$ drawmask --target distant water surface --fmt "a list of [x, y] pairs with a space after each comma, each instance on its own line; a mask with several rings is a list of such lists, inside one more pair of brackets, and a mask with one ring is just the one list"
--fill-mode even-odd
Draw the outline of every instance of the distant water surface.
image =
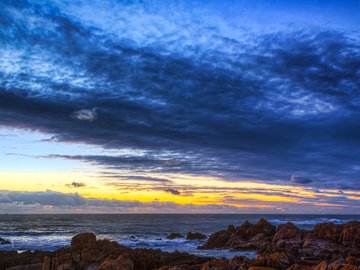
[[158, 248], [164, 251], [182, 251], [202, 255], [217, 257], [232, 257], [236, 255], [246, 255], [250, 257], [256, 256], [254, 252], [223, 251], [216, 250], [208, 251], [195, 249], [200, 245], [205, 241], [188, 241], [184, 239], [167, 240], [166, 235], [171, 232], [177, 232], [186, 235], [188, 231], [210, 234], [216, 231], [225, 229], [229, 223], [238, 226], [246, 220], [254, 223], [263, 217], [275, 225], [290, 221], [301, 228], [310, 229], [317, 223], [326, 222], [333, 222], [339, 224], [352, 220], [360, 220], [360, 216], [338, 215], [227, 215], [204, 215], [182, 214], [171, 215], [153, 214], [120, 214], [118, 215], [0, 215], [0, 237], [11, 241], [12, 245], [0, 245], [0, 250], [46, 250], [51, 251], [69, 245], [72, 236], [81, 232], [93, 232], [100, 238], [105, 238], [117, 241], [122, 244], [134, 248]]

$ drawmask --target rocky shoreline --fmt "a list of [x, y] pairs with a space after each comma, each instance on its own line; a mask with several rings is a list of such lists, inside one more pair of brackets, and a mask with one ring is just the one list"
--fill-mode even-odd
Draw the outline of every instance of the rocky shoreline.
[[[163, 252], [157, 249], [133, 249], [123, 246], [116, 242], [108, 240], [97, 240], [95, 235], [91, 233], [82, 233], [72, 237], [71, 246], [52, 252], [46, 252], [40, 251], [19, 253], [15, 251], [0, 251], [0, 270], [247, 270], [303, 269], [326, 270], [351, 270], [360, 269], [360, 222], [352, 221], [345, 224], [321, 223], [316, 225], [313, 230], [301, 230], [291, 223], [282, 224], [276, 227], [264, 219], [260, 219], [256, 224], [252, 224], [247, 221], [237, 227], [229, 224], [228, 229], [213, 233], [199, 249], [221, 249], [244, 250], [257, 250], [258, 256], [254, 259], [250, 259], [244, 256], [238, 256], [231, 259], [216, 259], [208, 257], [204, 257], [178, 252]], [[197, 239], [206, 237], [201, 234], [188, 234], [188, 238]]]

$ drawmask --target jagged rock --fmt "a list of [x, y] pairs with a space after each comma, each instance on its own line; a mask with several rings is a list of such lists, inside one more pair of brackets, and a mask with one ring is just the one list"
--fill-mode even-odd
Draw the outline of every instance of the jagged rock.
[[187, 240], [199, 240], [206, 239], [207, 237], [206, 235], [201, 233], [195, 232], [196, 233], [190, 232], [189, 232], [186, 237]]
[[328, 270], [328, 263], [327, 261], [323, 261], [319, 263], [314, 269], [315, 270]]
[[226, 248], [242, 250], [264, 250], [270, 245], [272, 238], [276, 231], [276, 227], [274, 226], [264, 219], [260, 219], [256, 224], [252, 224], [246, 221], [240, 226], [236, 228], [230, 224], [226, 230], [217, 232], [211, 235], [208, 240], [205, 244], [199, 247], [201, 249], [215, 249], [217, 248], [222, 249]]
[[185, 238], [184, 236], [178, 233], [177, 233], [171, 232], [173, 233], [169, 233], [166, 237], [167, 239], [171, 240], [179, 238]]
[[126, 253], [119, 256], [119, 257], [114, 260], [110, 259], [107, 259], [100, 264], [96, 269], [99, 270], [133, 270], [134, 268], [134, 259], [133, 255], [129, 253]]
[[199, 249], [213, 249], [222, 248], [226, 247], [226, 244], [230, 238], [233, 233], [232, 230], [222, 230], [224, 231], [220, 231], [213, 233], [215, 234], [210, 235], [207, 241], [204, 245], [200, 246]]
[[292, 223], [288, 222], [289, 223], [282, 224], [278, 226], [277, 231], [272, 240], [272, 246], [276, 248], [276, 250], [286, 250], [291, 252], [292, 253], [296, 253], [302, 246], [302, 231], [298, 228]]
[[292, 265], [295, 261], [293, 257], [289, 255], [284, 252], [274, 252], [276, 253], [268, 254], [264, 253], [259, 255], [253, 260], [252, 265], [253, 266], [263, 266], [272, 267], [278, 269], [286, 269]]
[[356, 221], [352, 221], [347, 223], [342, 226], [342, 230], [341, 232], [338, 243], [344, 246], [355, 247], [360, 247], [360, 222]]
[[313, 228], [312, 234], [316, 237], [314, 238], [326, 240], [333, 242], [337, 242], [340, 236], [343, 225], [337, 225], [331, 222], [327, 222], [329, 223], [323, 223], [315, 225], [314, 230]]
[[[235, 257], [231, 259], [217, 259], [202, 257], [180, 252], [165, 252], [153, 249], [130, 249], [110, 240], [96, 240], [96, 235], [89, 233], [80, 234], [73, 237], [70, 248], [60, 249], [54, 252], [27, 252], [21, 253], [4, 251], [0, 251], [0, 270], [51, 270], [180, 270], [275, 270], [352, 270], [359, 269], [360, 261], [360, 250], [357, 245], [358, 241], [360, 222], [349, 222], [343, 225], [337, 225], [330, 223], [319, 224], [311, 231], [305, 231], [301, 230], [291, 223], [281, 224], [277, 229], [265, 220], [261, 220], [255, 224], [247, 222], [236, 228], [231, 225], [225, 230], [212, 234], [204, 246], [219, 248], [249, 248], [265, 251], [251, 261], [244, 257]], [[298, 253], [291, 250], [297, 249]]]

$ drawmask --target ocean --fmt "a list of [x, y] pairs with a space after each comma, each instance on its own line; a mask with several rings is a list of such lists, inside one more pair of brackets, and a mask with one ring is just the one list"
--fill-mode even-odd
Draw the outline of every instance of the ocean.
[[171, 252], [176, 250], [206, 256], [231, 258], [236, 255], [245, 255], [249, 257], [255, 257], [255, 252], [211, 250], [198, 250], [197, 246], [202, 244], [204, 240], [189, 241], [184, 239], [167, 240], [166, 235], [171, 232], [182, 233], [185, 237], [188, 231], [210, 234], [216, 231], [226, 229], [228, 224], [239, 225], [246, 220], [254, 223], [263, 217], [273, 224], [277, 225], [289, 221], [304, 229], [311, 229], [317, 223], [325, 222], [344, 223], [351, 220], [360, 220], [360, 216], [340, 215], [247, 215], [241, 214], [237, 215], [187, 214], [118, 214], [114, 215], [0, 215], [0, 237], [11, 241], [12, 245], [0, 245], [0, 250], [16, 250], [20, 251], [31, 250], [43, 250], [50, 251], [69, 246], [71, 237], [80, 232], [93, 232], [100, 238], [104, 238], [114, 240], [126, 246], [134, 248], [154, 248]]

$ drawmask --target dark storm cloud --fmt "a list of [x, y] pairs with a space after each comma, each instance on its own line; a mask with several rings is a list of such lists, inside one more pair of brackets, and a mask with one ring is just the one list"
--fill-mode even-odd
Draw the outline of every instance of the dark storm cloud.
[[304, 177], [303, 177], [292, 175], [290, 179], [291, 184], [292, 183], [299, 184], [309, 184], [313, 182], [314, 181], [308, 178]]
[[[197, 43], [187, 46], [165, 34], [155, 38], [158, 42], [141, 42], [130, 37], [118, 37], [65, 12], [56, 6], [23, 2], [16, 5], [5, 1], [0, 11], [0, 35], [2, 54], [0, 65], [0, 124], [42, 131], [53, 135], [53, 141], [82, 142], [117, 149], [125, 147], [144, 150], [145, 154], [137, 156], [76, 155], [51, 155], [47, 157], [80, 160], [114, 169], [124, 169], [139, 172], [162, 172], [185, 173], [218, 176], [230, 181], [236, 181], [242, 178], [287, 183], [290, 176], [301, 172], [302, 180], [311, 178], [314, 182], [296, 180], [295, 183], [332, 187], [343, 184], [354, 188], [359, 180], [360, 134], [360, 53], [358, 35], [331, 29], [288, 29], [270, 33], [249, 35], [243, 40], [214, 34], [206, 25], [196, 22], [196, 26], [207, 41], [205, 46]], [[212, 44], [222, 44], [218, 48]]]
[[102, 174], [104, 178], [115, 179], [134, 180], [138, 181], [151, 182], [167, 183], [171, 183], [172, 181], [168, 179], [164, 178], [155, 177], [135, 175], [120, 175], [115, 173], [111, 173], [105, 172]]

